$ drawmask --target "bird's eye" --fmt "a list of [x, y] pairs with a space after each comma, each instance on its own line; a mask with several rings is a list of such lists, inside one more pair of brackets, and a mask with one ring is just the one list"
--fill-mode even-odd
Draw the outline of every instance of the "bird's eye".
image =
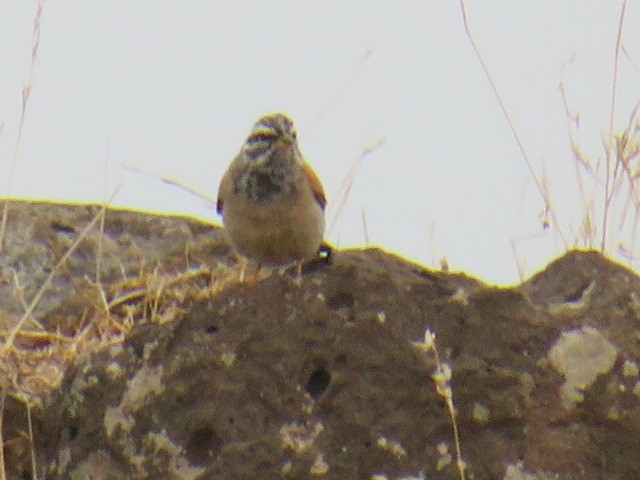
[[291, 131], [291, 135], [293, 139], [297, 139], [297, 131], [293, 130]]

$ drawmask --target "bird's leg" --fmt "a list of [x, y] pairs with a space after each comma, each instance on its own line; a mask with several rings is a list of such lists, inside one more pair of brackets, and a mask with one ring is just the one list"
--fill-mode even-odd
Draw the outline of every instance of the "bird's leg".
[[261, 264], [258, 263], [256, 269], [252, 275], [251, 276], [247, 283], [250, 285], [254, 285], [257, 283], [261, 269]]
[[302, 283], [302, 270], [303, 262], [301, 261], [297, 261], [295, 267], [295, 273], [294, 282], [296, 286], [301, 287]]
[[238, 255], [238, 260], [240, 264], [239, 283], [243, 283], [245, 279], [246, 270], [249, 264], [249, 261], [244, 257]]

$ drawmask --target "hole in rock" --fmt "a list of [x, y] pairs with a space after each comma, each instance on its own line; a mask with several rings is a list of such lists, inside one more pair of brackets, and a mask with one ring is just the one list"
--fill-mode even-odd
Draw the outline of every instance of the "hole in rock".
[[327, 298], [326, 303], [329, 308], [336, 310], [350, 308], [354, 305], [355, 301], [354, 296], [350, 293], [342, 291], [338, 291]]
[[187, 457], [190, 462], [199, 465], [205, 465], [218, 455], [222, 445], [222, 441], [213, 428], [209, 427], [204, 427], [194, 430], [191, 434], [185, 446], [185, 452]]
[[328, 388], [331, 378], [329, 371], [322, 366], [317, 366], [311, 373], [305, 385], [305, 391], [316, 401]]

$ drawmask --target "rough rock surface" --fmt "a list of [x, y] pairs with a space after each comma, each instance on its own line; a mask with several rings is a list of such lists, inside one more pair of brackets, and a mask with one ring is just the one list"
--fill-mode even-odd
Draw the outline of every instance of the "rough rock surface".
[[[290, 273], [275, 273], [252, 286], [233, 282], [206, 298], [182, 302], [180, 315], [168, 323], [139, 322], [125, 339], [79, 359], [67, 371], [62, 384], [33, 415], [41, 477], [49, 479], [411, 479], [458, 479], [451, 418], [431, 376], [436, 368], [433, 352], [419, 348], [427, 330], [433, 331], [440, 359], [452, 368], [451, 385], [468, 479], [640, 479], [640, 277], [594, 252], [570, 252], [527, 281], [515, 288], [496, 288], [462, 275], [430, 271], [379, 249], [335, 251], [330, 264], [315, 264], [297, 283]], [[164, 268], [188, 268], [205, 261], [212, 265], [230, 260], [217, 229], [191, 221], [120, 212], [103, 229], [115, 256], [134, 227], [153, 229], [135, 239], [138, 248]], [[64, 318], [65, 290], [60, 285], [56, 318]], [[170, 248], [159, 244], [168, 232], [179, 232]], [[95, 269], [94, 250], [88, 249], [83, 260]], [[83, 227], [75, 219], [67, 224], [75, 231]], [[17, 478], [32, 478], [25, 468]]]

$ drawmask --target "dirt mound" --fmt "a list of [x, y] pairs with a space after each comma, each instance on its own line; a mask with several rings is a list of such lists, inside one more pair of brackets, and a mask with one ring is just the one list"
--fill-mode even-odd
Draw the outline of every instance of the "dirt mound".
[[[198, 293], [165, 299], [155, 295], [119, 342], [106, 342], [72, 361], [61, 384], [33, 414], [37, 459], [47, 478], [138, 479], [258, 479], [262, 478], [391, 479], [459, 479], [450, 414], [431, 376], [437, 368], [433, 353], [420, 347], [427, 331], [433, 332], [441, 362], [452, 369], [451, 385], [463, 458], [469, 479], [599, 479], [640, 478], [640, 367], [640, 280], [635, 274], [593, 252], [570, 252], [516, 288], [496, 288], [462, 275], [431, 271], [378, 249], [335, 251], [330, 263], [320, 262], [307, 269], [298, 283], [289, 272], [273, 274], [254, 285], [197, 277]], [[183, 219], [162, 219], [164, 230], [183, 232], [167, 250], [166, 262], [178, 277], [206, 262], [216, 270], [230, 261], [217, 230]], [[141, 235], [132, 243], [157, 260], [156, 268], [163, 268], [163, 249], [144, 244], [154, 236]], [[110, 245], [121, 245], [128, 228], [112, 229], [108, 212], [104, 235]], [[55, 309], [57, 318], [74, 319], [63, 298]], [[189, 260], [175, 258], [179, 243], [189, 244]], [[154, 225], [155, 217], [146, 215], [133, 223]], [[95, 271], [95, 259], [86, 255], [87, 271]], [[154, 306], [171, 317], [151, 314]], [[15, 470], [30, 479], [27, 467]]]

